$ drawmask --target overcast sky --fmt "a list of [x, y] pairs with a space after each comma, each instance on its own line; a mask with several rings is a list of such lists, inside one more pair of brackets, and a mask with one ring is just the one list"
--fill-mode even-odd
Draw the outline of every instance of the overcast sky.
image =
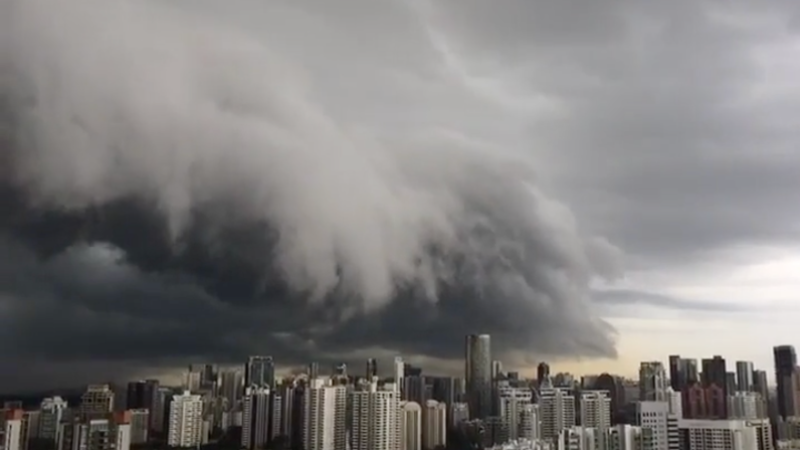
[[[796, 1], [634, 1], [496, 0], [180, 1], [176, 2], [88, 1], [75, 6], [46, 0], [0, 0], [0, 49], [5, 128], [6, 201], [23, 219], [3, 224], [0, 316], [6, 341], [24, 342], [3, 361], [34, 375], [47, 366], [61, 372], [63, 383], [84, 381], [92, 374], [164, 373], [197, 358], [235, 360], [251, 352], [272, 354], [292, 365], [313, 358], [332, 360], [403, 354], [440, 370], [458, 368], [463, 333], [492, 331], [509, 365], [527, 371], [546, 358], [557, 372], [635, 374], [640, 360], [666, 360], [669, 354], [700, 358], [717, 354], [771, 371], [772, 345], [796, 344], [800, 309], [800, 218], [794, 207], [800, 187], [800, 6]], [[234, 203], [233, 211], [213, 209], [213, 238], [196, 238], [203, 255], [147, 238], [162, 218], [170, 238], [198, 235], [195, 211], [215, 202]], [[56, 221], [28, 215], [33, 207], [70, 214], [100, 207], [97, 232], [87, 231], [86, 217]], [[281, 231], [277, 248], [261, 233], [248, 227], [262, 221]], [[47, 253], [43, 240], [75, 227]], [[148, 207], [117, 205], [131, 199], [146, 199]], [[448, 268], [452, 257], [465, 263], [454, 276]], [[357, 302], [331, 299], [342, 292], [359, 297]], [[275, 247], [277, 262], [256, 250]], [[28, 92], [33, 108], [14, 95]], [[268, 290], [275, 276], [282, 291]], [[29, 384], [54, 384], [42, 376]]]

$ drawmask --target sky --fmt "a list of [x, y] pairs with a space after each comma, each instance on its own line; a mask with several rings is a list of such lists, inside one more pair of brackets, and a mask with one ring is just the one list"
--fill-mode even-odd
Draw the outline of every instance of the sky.
[[190, 362], [238, 362], [250, 354], [270, 354], [288, 368], [314, 360], [325, 363], [402, 356], [433, 371], [459, 373], [465, 333], [492, 333], [497, 359], [526, 373], [547, 360], [557, 372], [636, 374], [640, 360], [666, 360], [669, 354], [747, 360], [771, 372], [772, 345], [798, 344], [794, 326], [800, 318], [800, 218], [792, 207], [800, 187], [800, 132], [793, 119], [800, 109], [800, 3], [777, 0], [765, 7], [742, 1], [601, 2], [552, 0], [269, 1], [0, 0], [0, 206], [0, 311], [0, 384], [18, 389], [72, 385], [102, 379], [172, 374]]

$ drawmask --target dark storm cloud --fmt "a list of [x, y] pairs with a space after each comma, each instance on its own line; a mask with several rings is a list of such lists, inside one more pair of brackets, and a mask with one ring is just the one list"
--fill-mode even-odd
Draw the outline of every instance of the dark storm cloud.
[[[349, 35], [349, 28], [309, 27], [308, 48], [300, 54], [289, 39], [272, 39], [249, 28], [245, 18], [259, 11], [297, 26], [346, 20], [346, 16], [231, 2], [231, 17], [210, 17], [188, 3], [166, 7], [156, 2], [90, 1], [67, 5], [44, 0], [1, 0], [5, 13], [0, 20], [3, 182], [0, 287], [4, 364], [39, 368], [43, 362], [110, 361], [110, 376], [118, 376], [120, 366], [149, 367], [201, 358], [234, 362], [251, 353], [269, 353], [285, 364], [342, 359], [367, 346], [405, 354], [442, 358], [460, 358], [464, 333], [491, 332], [501, 351], [531, 351], [541, 356], [614, 356], [614, 331], [591, 311], [588, 285], [594, 278], [615, 278], [619, 273], [619, 251], [605, 240], [583, 233], [569, 210], [538, 187], [531, 158], [485, 144], [494, 132], [474, 136], [465, 123], [481, 123], [497, 107], [442, 79], [437, 50], [426, 39], [409, 39], [410, 47], [427, 46], [418, 61], [429, 64], [417, 71], [410, 60], [398, 68], [354, 50], [334, 61], [321, 45], [363, 46], [368, 55], [381, 52], [383, 45]], [[417, 9], [402, 8], [381, 19], [399, 23], [396, 33], [428, 29]], [[387, 108], [366, 93], [414, 92], [415, 79], [423, 92]], [[462, 106], [486, 104], [487, 114], [450, 122], [437, 120]], [[334, 73], [350, 76], [349, 84], [329, 81]], [[362, 96], [341, 97], [359, 82]], [[386, 35], [387, 49], [398, 41]]]
[[794, 119], [800, 112], [800, 94], [795, 81], [798, 76], [796, 38], [797, 1], [773, 1], [766, 10], [745, 2], [680, 1], [674, 2], [635, 2], [622, 0], [601, 3], [532, 1], [480, 2], [436, 3], [432, 16], [438, 25], [448, 30], [452, 48], [461, 48], [464, 59], [478, 60], [489, 74], [504, 82], [511, 94], [546, 97], [558, 106], [557, 113], [529, 120], [526, 141], [536, 143], [533, 151], [542, 155], [540, 170], [574, 206], [580, 219], [589, 221], [629, 253], [644, 258], [650, 267], [674, 263], [684, 264], [714, 257], [715, 252], [741, 246], [778, 245], [799, 240], [800, 228], [795, 212], [789, 207], [800, 187], [800, 157], [795, 149], [800, 135]]

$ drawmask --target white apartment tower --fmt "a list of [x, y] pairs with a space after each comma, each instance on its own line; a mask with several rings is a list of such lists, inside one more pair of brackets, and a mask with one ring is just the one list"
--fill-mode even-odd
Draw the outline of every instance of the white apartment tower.
[[447, 424], [447, 405], [433, 400], [428, 400], [422, 413], [423, 424], [422, 431], [422, 445], [424, 450], [432, 450], [439, 446], [443, 446], [446, 444]]
[[501, 387], [498, 392], [500, 411], [500, 416], [507, 422], [509, 438], [515, 440], [523, 437], [521, 429], [521, 425], [523, 410], [532, 403], [532, 391], [528, 388]]
[[329, 378], [316, 378], [311, 380], [304, 397], [303, 433], [304, 450], [347, 450], [347, 443], [346, 417], [347, 413], [347, 388], [343, 385], [334, 385]]
[[625, 424], [621, 424], [607, 430], [605, 438], [605, 443], [607, 450], [655, 450], [653, 442], [651, 429]]
[[768, 420], [684, 420], [680, 422], [681, 437], [687, 444], [683, 450], [773, 450], [770, 424]]
[[4, 413], [2, 428], [3, 432], [0, 436], [0, 444], [3, 450], [24, 450], [22, 447], [22, 426], [23, 410], [10, 410], [2, 412]]
[[580, 406], [582, 426], [587, 427], [595, 428], [599, 430], [605, 430], [611, 427], [611, 400], [607, 391], [586, 391], [581, 394]]
[[184, 393], [179, 395], [174, 395], [169, 409], [169, 418], [167, 444], [172, 447], [195, 447], [202, 444], [206, 441], [207, 436], [204, 435], [203, 410], [203, 403], [201, 395], [193, 395], [188, 391], [184, 391]]
[[680, 435], [678, 425], [678, 417], [672, 411], [669, 402], [646, 401], [637, 403], [637, 425], [651, 431], [651, 435], [653, 450], [680, 450]]
[[738, 392], [728, 396], [728, 406], [729, 418], [734, 419], [748, 419], [746, 420], [767, 418], [767, 403], [763, 398], [760, 393], [754, 392]]
[[569, 429], [575, 426], [576, 419], [575, 414], [575, 398], [567, 390], [559, 388], [551, 388], [547, 389], [542, 389], [540, 393], [539, 405], [541, 417], [541, 438], [553, 442], [557, 440], [562, 430]]
[[422, 408], [415, 402], [401, 402], [401, 439], [400, 450], [422, 450]]
[[519, 416], [520, 417], [518, 430], [518, 436], [516, 439], [533, 441], [540, 439], [541, 433], [541, 423], [539, 409], [539, 404], [525, 404], [520, 407]]
[[351, 450], [400, 450], [401, 430], [399, 399], [399, 394], [394, 387], [390, 390], [379, 390], [375, 380], [365, 389], [351, 393], [352, 407]]

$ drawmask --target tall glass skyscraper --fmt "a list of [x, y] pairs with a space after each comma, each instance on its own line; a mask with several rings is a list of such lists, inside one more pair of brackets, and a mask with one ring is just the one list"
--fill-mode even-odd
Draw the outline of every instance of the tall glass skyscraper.
[[465, 370], [466, 394], [471, 418], [484, 419], [492, 414], [492, 373], [491, 342], [489, 334], [474, 334], [466, 336], [465, 344]]
[[245, 369], [245, 386], [250, 387], [254, 386], [275, 389], [275, 375], [274, 362], [272, 356], [250, 356]]

